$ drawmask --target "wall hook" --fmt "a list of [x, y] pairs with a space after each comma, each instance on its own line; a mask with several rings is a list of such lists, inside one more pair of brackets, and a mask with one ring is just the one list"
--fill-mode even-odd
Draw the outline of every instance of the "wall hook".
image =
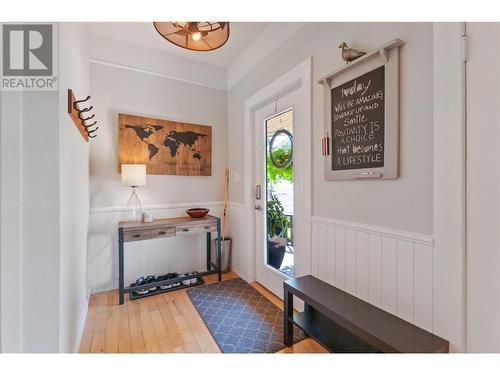
[[85, 117], [86, 114], [93, 110], [94, 107], [90, 105], [90, 106], [80, 109], [79, 104], [86, 102], [92, 97], [89, 95], [84, 99], [80, 100], [76, 100], [75, 96], [72, 90], [68, 88], [68, 113], [73, 122], [84, 139], [84, 140], [88, 142], [89, 138], [95, 138], [98, 134], [91, 134], [96, 132], [100, 128], [89, 129], [96, 125], [98, 121], [95, 121], [91, 124], [87, 125], [86, 121], [93, 119], [95, 117], [95, 113], [88, 117]]
[[87, 125], [84, 123], [83, 122], [83, 127], [84, 125], [87, 129], [97, 124], [97, 121], [95, 121], [91, 124]]
[[90, 106], [90, 107], [82, 109], [83, 110], [79, 110], [79, 113], [82, 113], [91, 111], [93, 108], [93, 106]]
[[91, 97], [89, 94], [85, 99], [81, 100], [75, 100], [73, 103], [74, 109], [77, 110], [78, 110], [78, 104], [81, 103], [88, 101]]
[[86, 118], [82, 118], [81, 115], [82, 111], [81, 113], [80, 111], [78, 115], [80, 119], [84, 122], [88, 120], [92, 119], [96, 116], [95, 115], [94, 113], [92, 116]]

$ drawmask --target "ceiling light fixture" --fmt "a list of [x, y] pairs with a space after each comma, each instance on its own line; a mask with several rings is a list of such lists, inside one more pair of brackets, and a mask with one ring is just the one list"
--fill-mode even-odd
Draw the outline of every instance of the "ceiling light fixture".
[[219, 48], [226, 43], [230, 35], [229, 22], [153, 22], [155, 28], [160, 35], [171, 43], [183, 48], [195, 51], [211, 51]]

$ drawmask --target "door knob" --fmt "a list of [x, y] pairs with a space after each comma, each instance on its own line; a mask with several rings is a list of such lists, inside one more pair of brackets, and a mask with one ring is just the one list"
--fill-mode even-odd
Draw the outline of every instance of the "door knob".
[[255, 205], [255, 209], [259, 211], [263, 211], [263, 209], [261, 205]]

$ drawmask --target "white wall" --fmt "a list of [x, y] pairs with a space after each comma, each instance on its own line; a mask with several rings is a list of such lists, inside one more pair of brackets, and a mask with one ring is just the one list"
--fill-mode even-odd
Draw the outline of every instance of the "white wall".
[[[90, 142], [90, 222], [88, 260], [90, 292], [105, 290], [116, 286], [117, 251], [116, 246], [116, 223], [125, 218], [122, 211], [130, 194], [130, 188], [122, 186], [118, 169], [118, 112], [212, 126], [212, 176], [147, 175], [147, 186], [138, 188], [138, 194], [145, 208], [154, 208], [153, 213], [158, 217], [172, 214], [167, 210], [183, 207], [177, 214], [183, 214], [186, 207], [197, 205], [208, 205], [216, 209], [223, 198], [223, 172], [226, 165], [226, 92], [203, 81], [199, 84], [187, 81], [182, 75], [184, 62], [167, 54], [151, 51], [123, 42], [115, 43], [111, 40], [93, 35], [92, 39], [90, 73], [90, 90], [100, 128], [97, 137]], [[158, 269], [136, 267], [127, 271], [127, 280], [135, 279], [147, 272], [154, 273], [193, 270], [197, 268], [199, 258], [188, 251], [184, 253], [179, 249], [188, 250], [194, 246], [192, 240], [179, 240], [173, 245], [167, 240], [160, 241], [160, 247], [174, 246], [186, 261], [179, 259], [183, 269], [170, 269], [177, 263], [172, 263], [172, 257], [155, 257], [154, 252], [143, 252], [142, 264], [151, 264], [162, 259], [165, 266]], [[145, 66], [145, 61], [130, 56], [140, 56], [141, 54], [162, 61], [169, 66], [170, 74], [175, 74], [182, 78], [173, 78], [156, 66]], [[202, 73], [207, 77], [213, 76], [215, 68], [191, 62], [192, 76], [198, 80], [197, 75]], [[113, 60], [112, 64], [102, 62]]]
[[89, 92], [89, 73], [87, 24], [77, 23], [61, 23], [60, 28], [60, 35], [59, 46], [61, 52], [59, 64], [60, 74], [59, 112], [60, 116], [60, 156], [59, 160], [60, 176], [60, 249], [60, 351], [65, 352], [77, 351], [86, 316], [88, 304], [86, 280], [87, 248], [87, 239], [89, 212], [89, 144], [83, 139], [67, 112], [67, 89], [71, 88], [80, 99], [87, 96]]
[[2, 184], [7, 183], [2, 190], [2, 245], [1, 249], [2, 267], [2, 352], [45, 352], [58, 351], [59, 343], [59, 159], [58, 92], [9, 92], [2, 95], [2, 124]]
[[[91, 143], [90, 155], [91, 191], [90, 205], [92, 209], [107, 207], [124, 206], [130, 193], [130, 189], [122, 186], [118, 172], [118, 113], [134, 114], [212, 126], [212, 176], [191, 176], [149, 175], [146, 187], [139, 188], [139, 195], [144, 205], [166, 204], [192, 202], [216, 201], [221, 200], [223, 192], [223, 174], [226, 158], [226, 94], [224, 90], [216, 89], [154, 75], [93, 62], [90, 67], [91, 84], [90, 88], [96, 111], [96, 117], [99, 122], [99, 135]], [[135, 55], [134, 46], [130, 44], [127, 49], [131, 55]], [[98, 57], [99, 51], [91, 50], [92, 58]]]
[[464, 270], [465, 264], [465, 162], [464, 85], [464, 63], [462, 58], [461, 39], [464, 31], [462, 23], [435, 23], [434, 28], [434, 82], [433, 86], [434, 96], [434, 127], [433, 131], [434, 143], [434, 233], [435, 241], [432, 262], [434, 327], [437, 334], [448, 339], [451, 343], [451, 351], [465, 351], [465, 298], [464, 294], [465, 280]]
[[[311, 55], [313, 59], [313, 82], [343, 64], [337, 47], [343, 41], [362, 50], [371, 50], [394, 38], [401, 38], [406, 44], [400, 49], [400, 177], [396, 180], [326, 182], [323, 173], [323, 162], [318, 141], [324, 134], [322, 89], [320, 85], [313, 83], [313, 120], [311, 125], [313, 148], [313, 162], [312, 273], [325, 280], [451, 341], [451, 351], [464, 351], [463, 249], [459, 245], [463, 230], [459, 216], [450, 220], [447, 228], [443, 227], [447, 212], [458, 212], [460, 195], [460, 165], [450, 166], [449, 160], [461, 148], [460, 127], [460, 24], [448, 24], [449, 29], [435, 29], [435, 25], [426, 23], [326, 23], [305, 25], [263, 62], [258, 65], [228, 91], [228, 162], [233, 174], [231, 182], [232, 201], [242, 202], [246, 174], [242, 150], [247, 143], [242, 134], [245, 99]], [[435, 192], [434, 169], [437, 164], [440, 172], [439, 181], [448, 176], [444, 171], [449, 170], [448, 199], [435, 210], [434, 201]], [[438, 93], [442, 96], [442, 88], [453, 87], [452, 95], [442, 108], [434, 109], [434, 70], [437, 66], [441, 78]], [[254, 235], [245, 231], [245, 212], [232, 206], [231, 213], [241, 215], [230, 220], [238, 224], [239, 231], [231, 234], [239, 239]], [[447, 142], [444, 131], [439, 131], [439, 145], [434, 145], [435, 117], [440, 121], [440, 127], [454, 132]], [[248, 263], [250, 249], [240, 250], [240, 265]], [[435, 58], [433, 44], [437, 41], [447, 48]], [[441, 220], [435, 233], [434, 218]], [[446, 192], [437, 187], [440, 199]], [[240, 183], [234, 180], [235, 173], [240, 175]], [[436, 149], [439, 157], [434, 161]]]
[[309, 56], [313, 56], [313, 82], [343, 64], [338, 47], [343, 40], [362, 50], [371, 50], [394, 38], [401, 38], [407, 43], [401, 50], [400, 67], [401, 87], [400, 136], [401, 140], [400, 155], [400, 178], [396, 180], [326, 182], [323, 176], [323, 160], [317, 141], [324, 135], [322, 85], [313, 83], [313, 119], [312, 128], [313, 150], [313, 215], [329, 217], [427, 234], [432, 234], [432, 107], [432, 24], [420, 23], [374, 23], [311, 23], [304, 26], [263, 62], [254, 67], [252, 71], [228, 91], [228, 162], [233, 174], [237, 173], [241, 175], [240, 183], [231, 182], [232, 200], [243, 203], [244, 167], [242, 150], [246, 141], [242, 135], [244, 100]]
[[[106, 64], [106, 63], [118, 65], [122, 67], [141, 72], [151, 72], [157, 75], [199, 85], [203, 85], [209, 87], [222, 89], [226, 89], [226, 69], [219, 67], [205, 64], [150, 48], [91, 33], [89, 36], [89, 42], [91, 49], [91, 60]], [[162, 39], [158, 34], [154, 36]]]
[[[2, 352], [48, 352], [73, 351], [79, 338], [86, 310], [86, 296], [84, 284], [85, 243], [88, 209], [88, 192], [87, 183], [88, 155], [85, 146], [77, 145], [73, 134], [75, 126], [67, 121], [66, 85], [74, 84], [81, 88], [75, 81], [83, 82], [87, 73], [81, 63], [86, 59], [77, 59], [83, 39], [83, 29], [77, 24], [62, 24], [60, 28], [62, 47], [60, 66], [60, 92], [2, 92], [1, 125], [0, 131], [1, 137], [1, 243], [0, 253], [1, 265], [1, 346]], [[74, 44], [73, 51], [65, 49]], [[77, 188], [73, 183], [81, 183]], [[80, 136], [79, 142], [84, 143]]]
[[13, 93], [2, 92], [0, 106], [0, 170], [1, 176], [0, 181], [1, 187], [0, 194], [0, 279], [0, 302], [1, 314], [0, 345], [2, 352], [17, 352], [21, 350], [21, 293], [14, 293], [12, 289], [7, 287], [13, 283], [19, 285], [21, 280], [20, 270], [22, 249], [21, 244], [22, 235], [21, 230], [21, 205], [22, 181], [21, 166], [22, 128], [21, 105], [22, 97], [21, 92]]
[[499, 71], [500, 61], [500, 25], [496, 23], [467, 23], [468, 50], [467, 71], [467, 194], [468, 199], [467, 214], [468, 233], [467, 238], [468, 251], [467, 256], [467, 349], [472, 352], [500, 352], [500, 237], [499, 233], [500, 223], [500, 154], [499, 150], [500, 132], [499, 128], [500, 118], [500, 75]]

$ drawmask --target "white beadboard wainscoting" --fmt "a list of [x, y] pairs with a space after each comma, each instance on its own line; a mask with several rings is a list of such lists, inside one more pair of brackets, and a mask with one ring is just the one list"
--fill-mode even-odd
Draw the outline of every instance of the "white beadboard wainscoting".
[[[141, 276], [163, 274], [169, 272], [182, 272], [205, 269], [206, 247], [206, 235], [191, 235], [126, 243], [124, 247], [125, 265], [125, 286]], [[91, 208], [89, 222], [87, 285], [89, 293], [104, 291], [118, 288], [118, 243], [117, 226], [118, 222], [126, 218], [127, 212], [124, 207]], [[155, 218], [186, 216], [185, 209], [192, 207], [205, 207], [210, 209], [209, 214], [221, 217], [223, 206], [222, 202], [212, 202], [208, 203], [192, 203], [169, 205], [148, 206], [143, 209], [153, 214]]]
[[413, 233], [320, 217], [312, 217], [312, 274], [317, 277], [341, 289], [429, 331], [433, 332], [433, 236]]
[[246, 245], [247, 244], [248, 226], [245, 225], [245, 208], [243, 204], [234, 202], [229, 203], [228, 217], [229, 227], [228, 233], [232, 239], [232, 250], [231, 269], [247, 282], [253, 282], [254, 280], [248, 275], [252, 275], [252, 269], [256, 266], [251, 260], [252, 258]]

